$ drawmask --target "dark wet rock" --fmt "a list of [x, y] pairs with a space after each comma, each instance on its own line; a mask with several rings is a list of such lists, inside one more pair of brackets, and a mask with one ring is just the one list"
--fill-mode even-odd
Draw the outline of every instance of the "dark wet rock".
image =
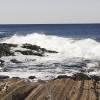
[[56, 79], [57, 79], [70, 78], [74, 80], [89, 80], [93, 79], [96, 80], [100, 80], [100, 77], [98, 76], [89, 76], [83, 73], [77, 73], [72, 76], [63, 75], [59, 75]]
[[45, 52], [52, 53], [57, 53], [59, 52], [55, 51], [48, 50]]
[[9, 61], [12, 61], [10, 62], [17, 63], [24, 63], [15, 59], [13, 59]]
[[4, 64], [5, 61], [0, 59], [0, 64]]
[[85, 73], [87, 71], [83, 69], [78, 70], [82, 73]]
[[41, 83], [46, 83], [46, 81], [39, 79], [38, 78], [38, 82]]
[[57, 78], [57, 79], [68, 78], [68, 76], [66, 75], [59, 75]]
[[23, 51], [19, 50], [14, 51], [17, 52], [19, 52], [24, 55], [32, 55], [34, 53], [32, 51], [28, 50]]
[[22, 48], [26, 48], [32, 50], [33, 50], [44, 53], [44, 52], [53, 53], [58, 53], [58, 52], [50, 50], [46, 50], [45, 48], [41, 48], [40, 46], [28, 44], [23, 44]]
[[85, 60], [86, 63], [90, 63], [92, 61], [89, 60]]
[[19, 77], [13, 77], [11, 78], [16, 80], [17, 79], [22, 79]]
[[37, 77], [33, 76], [30, 76], [27, 78], [31, 79], [35, 79]]
[[4, 79], [8, 79], [10, 77], [8, 76], [4, 76], [0, 75], [0, 80]]
[[44, 56], [42, 53], [38, 52], [34, 52], [30, 50], [20, 51], [22, 50], [17, 50], [14, 52], [19, 52], [24, 55], [33, 55], [40, 56]]
[[10, 47], [17, 47], [17, 44], [6, 44]]
[[[44, 56], [45, 53], [58, 53], [58, 52], [50, 50], [46, 50], [45, 48], [41, 48], [40, 46], [28, 44], [24, 44], [23, 43], [22, 48], [25, 48], [29, 50], [23, 50], [25, 51], [20, 50], [16, 50], [15, 52], [19, 52], [24, 55], [33, 55], [40, 56]], [[5, 56], [14, 56], [14, 52], [11, 51], [11, 47], [14, 47], [12, 48], [17, 47], [17, 44], [10, 44], [4, 43], [0, 43], [0, 57]]]
[[74, 80], [91, 80], [91, 77], [90, 77], [83, 73], [78, 73], [74, 75], [73, 74]]
[[22, 48], [26, 48], [32, 50], [40, 51], [40, 46], [28, 44], [23, 44]]
[[7, 47], [17, 47], [17, 44], [12, 44], [4, 43], [0, 43], [0, 46]]
[[5, 56], [14, 56], [14, 53], [10, 51], [11, 46], [12, 47], [16, 47], [17, 45], [16, 44], [12, 44], [0, 43], [0, 57]]
[[100, 81], [100, 76], [91, 76], [92, 80], [99, 81]]
[[89, 69], [86, 71], [91, 72], [92, 72], [96, 69]]

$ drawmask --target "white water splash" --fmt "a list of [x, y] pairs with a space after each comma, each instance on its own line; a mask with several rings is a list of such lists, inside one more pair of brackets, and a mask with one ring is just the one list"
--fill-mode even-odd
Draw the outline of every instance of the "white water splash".
[[67, 57], [71, 58], [76, 57], [80, 57], [88, 59], [93, 59], [100, 60], [100, 55], [99, 57], [100, 51], [100, 43], [92, 39], [87, 39], [77, 40], [69, 38], [65, 38], [61, 37], [53, 36], [43, 34], [33, 33], [34, 34], [30, 34], [25, 36], [21, 36], [15, 35], [8, 39], [2, 41], [2, 43], [10, 43], [19, 44], [23, 44], [27, 43], [36, 45], [40, 46], [49, 50], [53, 50], [58, 51], [61, 55], [63, 57]]
[[[6, 61], [6, 65], [13, 66], [12, 70], [10, 73], [8, 72], [5, 73], [9, 73], [9, 75], [14, 76], [18, 75], [24, 77], [31, 75], [38, 77], [38, 79], [42, 79], [47, 80], [51, 78], [55, 77], [58, 75], [64, 74], [71, 75], [78, 72], [81, 68], [73, 67], [71, 68], [67, 66], [71, 66], [76, 65], [82, 66], [81, 65], [84, 61], [85, 65], [83, 65], [85, 71], [89, 71], [91, 72], [88, 74], [93, 74], [100, 75], [99, 65], [100, 57], [100, 43], [92, 39], [84, 39], [76, 40], [72, 38], [66, 38], [54, 36], [42, 34], [34, 33], [33, 34], [29, 34], [25, 36], [21, 36], [15, 35], [9, 38], [4, 39], [1, 43], [10, 43], [19, 44], [19, 47], [16, 49], [20, 48], [20, 45], [23, 44], [27, 43], [40, 46], [41, 47], [50, 50], [58, 51], [58, 54], [45, 54], [45, 57], [41, 57], [31, 56], [20, 55], [20, 54], [13, 57], [1, 57]], [[13, 58], [23, 62], [23, 64], [22, 65], [18, 65], [10, 64], [12, 62], [8, 62]], [[91, 61], [85, 64], [85, 60]], [[18, 66], [22, 66], [22, 68], [19, 68], [18, 70]], [[24, 74], [20, 75], [22, 74], [20, 73], [26, 73]], [[26, 66], [26, 68], [23, 67]], [[4, 74], [4, 72], [1, 73]], [[91, 71], [89, 70], [93, 70]]]

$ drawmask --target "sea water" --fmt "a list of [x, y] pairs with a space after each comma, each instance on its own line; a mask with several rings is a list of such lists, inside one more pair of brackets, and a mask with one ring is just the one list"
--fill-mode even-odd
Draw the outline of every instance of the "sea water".
[[[1, 70], [0, 75], [7, 75], [11, 77], [15, 77], [18, 76], [22, 78], [27, 78], [30, 76], [37, 76], [36, 80], [46, 80], [44, 81], [50, 80], [58, 76], [59, 75], [69, 75], [69, 76], [79, 72], [83, 72], [88, 75], [100, 75], [100, 24], [41, 24], [23, 25], [19, 24], [21, 25], [0, 25], [0, 43], [9, 43], [18, 44], [18, 45], [15, 49], [20, 50], [18, 49], [22, 49], [21, 45], [26, 43], [36, 45], [49, 50], [57, 51], [59, 53], [55, 54], [51, 54], [45, 53], [45, 57], [41, 57], [30, 55], [15, 54], [17, 55], [15, 56], [4, 56], [0, 58], [1, 59], [5, 61], [4, 66], [0, 68]], [[12, 58], [22, 62], [21, 64], [16, 64], [11, 62]], [[6, 71], [3, 69], [7, 69]]]

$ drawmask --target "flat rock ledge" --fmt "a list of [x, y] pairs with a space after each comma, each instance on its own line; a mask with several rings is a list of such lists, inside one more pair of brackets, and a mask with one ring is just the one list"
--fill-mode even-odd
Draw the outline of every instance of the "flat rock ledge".
[[0, 100], [100, 100], [100, 80], [99, 76], [88, 76], [84, 74], [80, 73], [77, 74], [76, 73], [73, 77], [63, 76], [57, 76], [59, 77], [49, 82], [45, 83], [26, 82], [18, 78], [10, 79], [4, 79], [4, 80], [0, 82]]

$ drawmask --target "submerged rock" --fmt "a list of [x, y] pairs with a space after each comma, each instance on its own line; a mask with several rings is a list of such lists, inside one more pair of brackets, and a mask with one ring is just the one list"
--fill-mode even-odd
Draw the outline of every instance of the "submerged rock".
[[17, 63], [24, 63], [15, 59], [13, 59], [9, 61], [12, 61], [10, 62]]

